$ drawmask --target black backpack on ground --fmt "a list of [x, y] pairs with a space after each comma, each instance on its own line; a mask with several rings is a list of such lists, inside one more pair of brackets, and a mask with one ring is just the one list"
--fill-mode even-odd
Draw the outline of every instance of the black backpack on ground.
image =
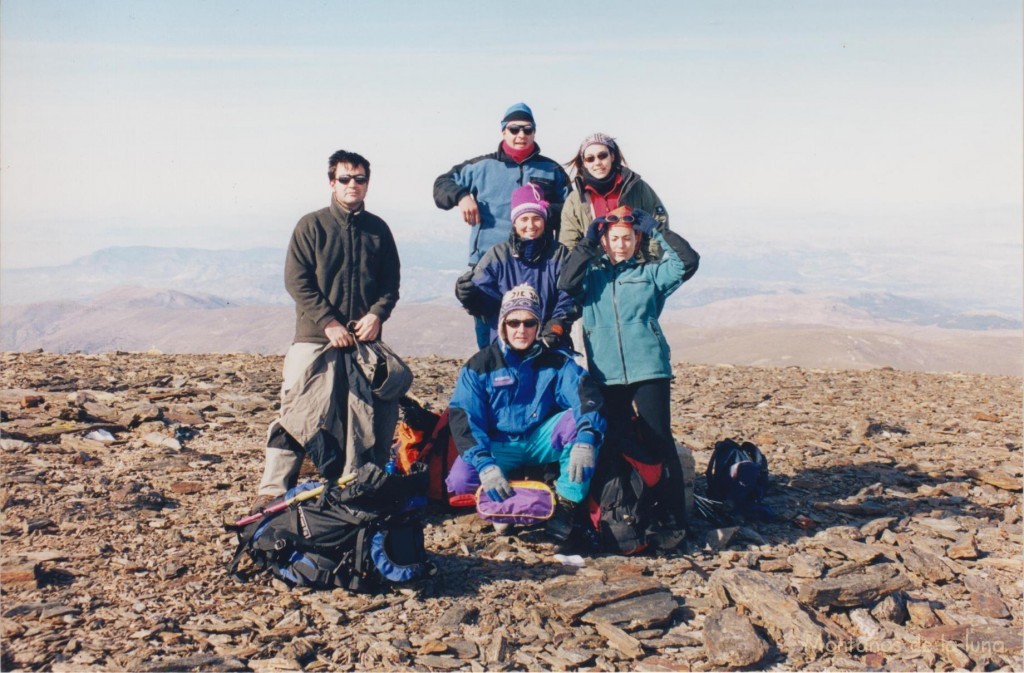
[[647, 547], [647, 535], [651, 520], [652, 492], [633, 465], [621, 456], [617, 455], [601, 463], [591, 483], [587, 504], [589, 521], [592, 527], [588, 529], [594, 545], [598, 550], [627, 555], [642, 553]]
[[[354, 480], [342, 486], [332, 483], [319, 496], [294, 502], [285, 509], [270, 513], [238, 530], [238, 546], [228, 572], [238, 579], [245, 580], [238, 572], [239, 561], [247, 554], [259, 570], [267, 570], [290, 585], [324, 589], [338, 587], [359, 592], [379, 592], [394, 584], [411, 581], [435, 573], [424, 549], [422, 511], [425, 505], [428, 479], [426, 466], [417, 467], [408, 475], [388, 473], [372, 464], [359, 468]], [[311, 489], [308, 483], [286, 493], [281, 500], [286, 500]]]
[[741, 444], [730, 438], [716, 443], [706, 470], [707, 488], [708, 497], [715, 501], [728, 504], [740, 512], [771, 516], [771, 511], [763, 502], [769, 484], [769, 476], [767, 459], [755, 444], [745, 441]]
[[597, 468], [586, 499], [588, 522], [587, 531], [593, 547], [597, 550], [624, 555], [640, 554], [649, 547], [651, 529], [654, 524], [655, 486], [662, 478], [662, 465], [642, 435], [634, 419], [627, 432], [610, 431], [599, 455]]

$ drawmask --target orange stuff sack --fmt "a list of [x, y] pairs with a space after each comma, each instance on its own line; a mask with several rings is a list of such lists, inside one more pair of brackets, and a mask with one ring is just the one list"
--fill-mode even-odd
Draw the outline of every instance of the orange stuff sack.
[[439, 415], [427, 410], [417, 401], [409, 397], [403, 397], [400, 403], [401, 417], [396, 429], [395, 448], [396, 462], [402, 473], [408, 474], [413, 463], [421, 462], [428, 466], [429, 477], [428, 498], [433, 501], [444, 503], [454, 507], [474, 507], [476, 503], [473, 494], [457, 495], [448, 493], [445, 482], [451, 466], [458, 454], [451, 437], [448, 422], [449, 414], [447, 409]]

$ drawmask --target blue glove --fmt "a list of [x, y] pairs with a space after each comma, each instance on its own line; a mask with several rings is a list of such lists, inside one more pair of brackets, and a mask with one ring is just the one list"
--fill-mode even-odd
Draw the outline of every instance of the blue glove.
[[633, 215], [635, 219], [634, 229], [649, 238], [658, 227], [658, 222], [651, 214], [639, 209], [633, 209]]
[[594, 473], [596, 460], [596, 451], [593, 445], [581, 442], [577, 442], [571, 449], [568, 467], [569, 477], [573, 482], [580, 483], [590, 480]]
[[500, 502], [513, 495], [514, 491], [505, 477], [501, 469], [496, 465], [490, 465], [479, 472], [481, 484], [488, 497], [493, 501]]
[[590, 224], [585, 237], [596, 244], [599, 244], [602, 236], [607, 225], [603, 218], [597, 218]]

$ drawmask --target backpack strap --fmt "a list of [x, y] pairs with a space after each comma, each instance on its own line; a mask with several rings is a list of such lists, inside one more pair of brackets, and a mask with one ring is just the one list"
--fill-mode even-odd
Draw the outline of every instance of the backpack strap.
[[238, 543], [236, 550], [228, 567], [228, 574], [239, 581], [246, 581], [245, 577], [238, 573], [238, 567], [242, 558], [249, 549], [253, 548], [253, 540], [263, 529], [266, 523], [281, 512], [265, 513], [263, 518], [258, 521], [251, 523], [243, 529], [236, 531], [238, 538]]
[[750, 461], [756, 463], [763, 473], [768, 471], [767, 459], [762, 452], [756, 445], [749, 441], [745, 441], [740, 445], [740, 449], [745, 453]]
[[449, 420], [449, 409], [446, 408], [439, 417], [429, 438], [424, 443], [423, 448], [418, 457], [416, 462], [426, 464], [431, 454], [435, 449], [438, 443], [438, 438], [448, 426]]
[[348, 581], [347, 588], [357, 591], [365, 590], [368, 584], [372, 569], [371, 548], [373, 536], [377, 526], [362, 526], [356, 532], [357, 536], [353, 551], [353, 561], [352, 574]]

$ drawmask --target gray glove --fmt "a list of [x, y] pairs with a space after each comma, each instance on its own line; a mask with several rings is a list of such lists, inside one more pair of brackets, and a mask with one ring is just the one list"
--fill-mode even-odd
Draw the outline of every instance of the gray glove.
[[569, 477], [573, 482], [580, 483], [587, 481], [593, 476], [596, 460], [596, 451], [593, 445], [587, 443], [577, 442], [571, 449], [568, 467]]
[[505, 477], [501, 469], [496, 465], [490, 465], [479, 472], [481, 484], [488, 497], [493, 501], [500, 502], [513, 495], [514, 491]]

